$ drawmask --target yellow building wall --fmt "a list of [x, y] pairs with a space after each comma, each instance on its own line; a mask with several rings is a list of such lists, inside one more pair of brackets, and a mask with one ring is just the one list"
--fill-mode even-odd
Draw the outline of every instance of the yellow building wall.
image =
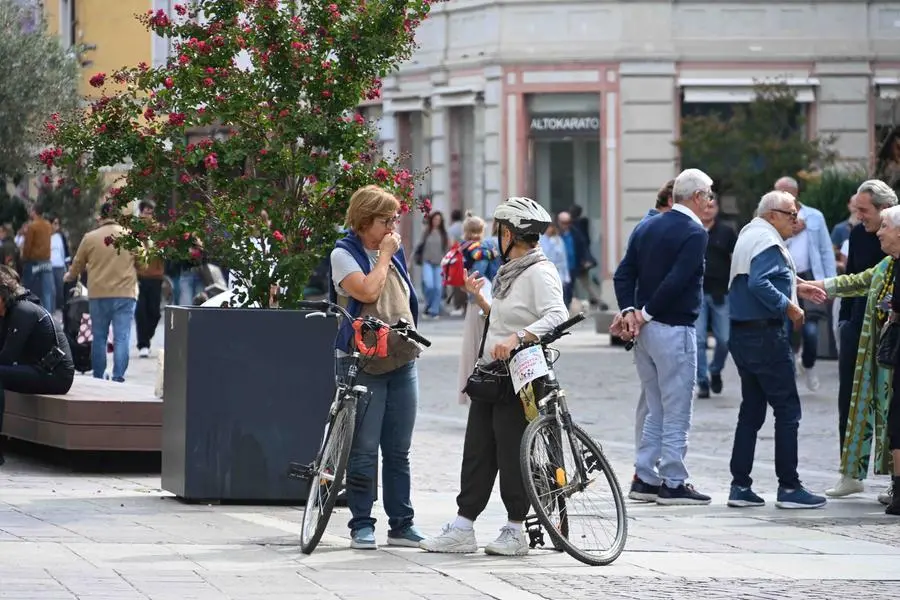
[[[103, 72], [109, 75], [123, 66], [135, 66], [142, 61], [152, 65], [152, 36], [135, 17], [152, 9], [152, 0], [75, 0], [77, 26], [75, 44], [96, 45], [96, 50], [86, 52], [83, 58], [94, 63], [82, 69], [80, 91], [84, 97], [99, 97], [99, 90], [90, 86], [89, 80], [95, 73]], [[49, 31], [59, 36], [60, 20], [60, 0], [44, 0], [44, 12]]]

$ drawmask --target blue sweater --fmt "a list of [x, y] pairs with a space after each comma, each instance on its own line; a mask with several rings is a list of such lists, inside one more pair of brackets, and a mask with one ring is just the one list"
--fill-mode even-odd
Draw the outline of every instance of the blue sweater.
[[638, 309], [644, 308], [656, 321], [675, 326], [692, 326], [698, 317], [701, 304], [705, 254], [708, 238], [706, 230], [687, 215], [674, 210], [646, 220], [639, 225], [614, 276], [614, 287], [620, 310], [632, 306]]
[[749, 275], [744, 274], [736, 276], [732, 282], [729, 293], [729, 303], [730, 319], [737, 321], [745, 321], [775, 319], [784, 319], [791, 292], [792, 274], [782, 253], [776, 246], [772, 246], [754, 257], [751, 262]]

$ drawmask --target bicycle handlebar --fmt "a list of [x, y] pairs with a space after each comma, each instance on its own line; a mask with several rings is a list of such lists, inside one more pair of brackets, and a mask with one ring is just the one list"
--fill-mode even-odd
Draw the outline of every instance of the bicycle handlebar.
[[[426, 347], [431, 347], [431, 342], [415, 330], [412, 325], [403, 319], [398, 320], [396, 324], [390, 325], [372, 316], [369, 316], [362, 319], [373, 330], [385, 328], [395, 332]], [[303, 310], [310, 310], [332, 315], [339, 314], [351, 321], [357, 320], [344, 307], [326, 300], [316, 301], [304, 301], [299, 302], [298, 307]]]
[[544, 346], [551, 344], [567, 334], [567, 330], [579, 323], [587, 318], [583, 311], [573, 316], [539, 338], [534, 342], [526, 342], [511, 352], [511, 357], [520, 351], [531, 346], [539, 345]]

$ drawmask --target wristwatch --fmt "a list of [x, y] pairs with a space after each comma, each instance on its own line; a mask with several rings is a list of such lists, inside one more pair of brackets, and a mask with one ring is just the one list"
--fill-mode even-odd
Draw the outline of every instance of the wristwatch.
[[525, 341], [526, 333], [524, 330], [516, 331], [516, 335], [519, 341], [519, 344], [522, 345]]
[[636, 311], [637, 310], [633, 307], [629, 307], [627, 308], [622, 310], [621, 312], [622, 316], [624, 316], [631, 313]]

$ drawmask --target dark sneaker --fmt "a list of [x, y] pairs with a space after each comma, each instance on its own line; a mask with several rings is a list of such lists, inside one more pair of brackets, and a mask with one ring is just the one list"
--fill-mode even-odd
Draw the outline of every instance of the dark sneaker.
[[660, 486], [658, 497], [656, 501], [658, 505], [707, 505], [711, 503], [711, 498], [696, 491], [692, 485], [688, 484], [682, 484], [675, 488], [670, 488], [664, 484]]
[[777, 495], [776, 507], [784, 509], [812, 509], [824, 507], [827, 501], [825, 497], [817, 495], [811, 493], [801, 486], [795, 489], [788, 489], [779, 487]]
[[660, 488], [658, 485], [651, 485], [643, 481], [635, 474], [633, 478], [628, 498], [633, 500], [647, 502], [656, 502]]
[[755, 507], [764, 506], [765, 502], [762, 498], [752, 491], [751, 487], [743, 487], [732, 484], [727, 505], [730, 507], [735, 507], [739, 508], [746, 507]]
[[716, 374], [710, 376], [710, 387], [712, 392], [716, 394], [721, 394], [723, 388], [723, 384], [722, 379], [720, 374]]
[[413, 526], [409, 526], [400, 530], [392, 530], [388, 532], [387, 543], [390, 546], [400, 546], [418, 548], [421, 541], [426, 538]]
[[702, 383], [698, 385], [698, 392], [697, 397], [701, 399], [705, 399], [710, 398], [710, 388], [708, 384]]

